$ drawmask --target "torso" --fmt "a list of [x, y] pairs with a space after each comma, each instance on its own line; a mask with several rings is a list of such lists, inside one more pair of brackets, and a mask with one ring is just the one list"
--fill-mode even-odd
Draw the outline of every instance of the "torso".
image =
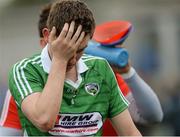
[[[99, 66], [95, 66], [97, 59], [92, 59], [85, 57], [84, 60], [86, 64], [89, 68], [89, 70], [82, 74], [78, 75], [78, 79], [76, 82], [68, 81], [65, 82], [63, 94], [63, 98], [57, 119], [55, 127], [47, 133], [41, 132], [24, 116], [22, 112], [19, 107], [19, 114], [21, 121], [23, 127], [28, 134], [29, 135], [76, 135], [101, 135], [102, 131], [101, 127], [102, 127], [103, 123], [107, 117], [110, 117], [109, 112], [110, 102], [112, 94], [111, 87], [113, 86], [111, 82], [111, 78], [104, 74], [106, 73], [106, 68], [102, 66], [104, 65], [104, 61], [100, 61], [102, 65], [98, 62]], [[43, 68], [38, 58], [39, 57], [34, 57], [32, 63], [28, 65], [29, 72], [32, 71], [35, 76], [34, 70], [29, 69], [33, 63], [33, 69], [34, 67], [38, 76], [36, 80], [40, 81], [43, 88], [47, 80], [48, 74], [43, 71]], [[126, 102], [127, 103], [124, 99], [120, 100], [117, 101], [121, 101], [123, 108], [120, 109], [124, 110], [127, 106]], [[38, 91], [43, 91], [39, 89], [40, 88], [34, 88]], [[120, 91], [114, 94], [119, 95]], [[36, 83], [35, 84], [30, 87], [35, 87]], [[15, 93], [14, 95], [20, 98]], [[120, 113], [118, 112], [114, 112], [114, 113]], [[116, 109], [120, 111], [122, 110]]]

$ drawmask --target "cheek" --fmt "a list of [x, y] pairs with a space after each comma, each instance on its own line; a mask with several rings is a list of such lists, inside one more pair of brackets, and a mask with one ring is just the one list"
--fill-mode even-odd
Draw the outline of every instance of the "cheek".
[[68, 66], [72, 66], [76, 64], [77, 60], [76, 62], [76, 58], [71, 58], [68, 63]]
[[79, 60], [83, 54], [83, 51], [79, 53], [77, 53], [76, 60]]

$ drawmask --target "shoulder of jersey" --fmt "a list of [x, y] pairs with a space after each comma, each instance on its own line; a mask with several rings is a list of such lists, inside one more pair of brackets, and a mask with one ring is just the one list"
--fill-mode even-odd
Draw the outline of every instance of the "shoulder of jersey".
[[91, 55], [85, 54], [83, 54], [82, 59], [84, 62], [91, 61], [95, 60], [93, 61], [100, 60], [105, 60], [103, 61], [107, 60], [101, 57]]
[[81, 58], [85, 64], [89, 67], [91, 67], [95, 66], [99, 68], [100, 67], [105, 65], [106, 63], [107, 65], [107, 60], [101, 57], [91, 55], [85, 54], [83, 54], [83, 56]]
[[41, 65], [42, 64], [41, 60], [41, 56], [38, 54], [35, 55], [31, 57], [27, 58], [26, 58], [22, 60], [17, 62], [14, 66], [14, 67], [18, 68], [16, 67], [23, 69], [21, 68], [25, 68], [25, 67], [29, 65], [27, 64], [36, 64]]

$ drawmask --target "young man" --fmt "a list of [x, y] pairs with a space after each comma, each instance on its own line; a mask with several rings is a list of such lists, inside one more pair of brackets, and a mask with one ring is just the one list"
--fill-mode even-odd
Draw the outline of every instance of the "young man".
[[91, 37], [92, 37], [95, 25], [93, 16], [91, 12], [83, 2], [72, 0], [67, 0], [65, 1], [59, 1], [53, 5], [48, 20], [48, 29], [52, 30], [50, 34], [46, 32], [46, 38], [49, 44], [43, 49], [42, 53], [31, 58], [28, 58], [14, 65], [9, 77], [9, 83], [10, 89], [17, 103], [22, 125], [28, 135], [68, 135], [72, 136], [83, 135], [101, 135], [101, 128], [104, 120], [108, 117], [112, 118], [113, 124], [117, 130], [118, 134], [125, 135], [141, 135], [133, 123], [127, 109], [127, 102], [123, 96], [122, 96], [118, 87], [113, 73], [107, 62], [103, 58], [90, 57], [83, 55], [83, 51]]
[[[130, 92], [130, 91], [126, 84], [118, 73], [116, 73], [118, 84], [123, 94], [131, 104], [130, 103], [129, 108], [128, 108], [133, 119], [136, 123], [144, 124], [148, 124], [154, 122], [160, 122], [162, 119], [162, 110], [160, 106], [159, 102], [155, 94], [151, 88], [143, 81], [133, 69], [133, 73], [131, 76], [127, 77], [127, 75], [131, 74], [132, 69], [129, 69], [132, 67], [126, 67], [128, 68], [126, 72], [124, 70], [124, 74], [126, 74], [126, 80], [128, 84], [130, 84], [131, 88], [133, 92]], [[17, 111], [16, 105], [10, 93], [10, 91], [7, 91], [7, 94], [5, 100], [4, 106], [3, 113], [1, 117], [0, 125], [4, 127], [2, 128], [1, 126], [0, 131], [0, 135], [19, 135], [19, 136], [23, 135]], [[44, 7], [43, 8], [41, 12], [39, 17], [40, 17], [38, 25], [40, 38], [40, 44], [42, 48], [47, 44], [44, 40], [43, 35], [43, 31], [46, 26], [47, 17], [48, 17], [50, 9], [51, 4], [49, 4]], [[111, 123], [107, 122], [106, 122], [104, 127], [103, 128], [103, 133], [105, 136], [110, 135], [116, 135], [115, 131], [113, 129], [109, 124]], [[150, 105], [148, 110], [145, 108], [147, 103], [148, 104], [152, 104], [153, 101], [155, 105]], [[134, 99], [132, 95], [132, 93], [135, 97], [135, 101]], [[142, 98], [144, 99], [142, 102]]]

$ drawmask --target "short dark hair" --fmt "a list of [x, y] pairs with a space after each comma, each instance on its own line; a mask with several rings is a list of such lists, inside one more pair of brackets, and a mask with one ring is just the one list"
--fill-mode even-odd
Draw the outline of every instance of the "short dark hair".
[[92, 36], [94, 32], [95, 26], [95, 22], [92, 11], [89, 9], [85, 3], [79, 0], [58, 0], [52, 5], [47, 22], [47, 26], [50, 31], [54, 25], [55, 26], [57, 31], [56, 35], [58, 36], [60, 33], [65, 23], [69, 23], [69, 24], [73, 21], [75, 21], [75, 31], [79, 25], [82, 25], [82, 31], [84, 31], [86, 35], [89, 34]]
[[41, 8], [41, 10], [39, 16], [38, 26], [39, 36], [42, 37], [43, 37], [43, 36], [42, 32], [43, 28], [47, 28], [47, 20], [50, 12], [51, 6], [53, 4], [49, 3], [45, 5]]

